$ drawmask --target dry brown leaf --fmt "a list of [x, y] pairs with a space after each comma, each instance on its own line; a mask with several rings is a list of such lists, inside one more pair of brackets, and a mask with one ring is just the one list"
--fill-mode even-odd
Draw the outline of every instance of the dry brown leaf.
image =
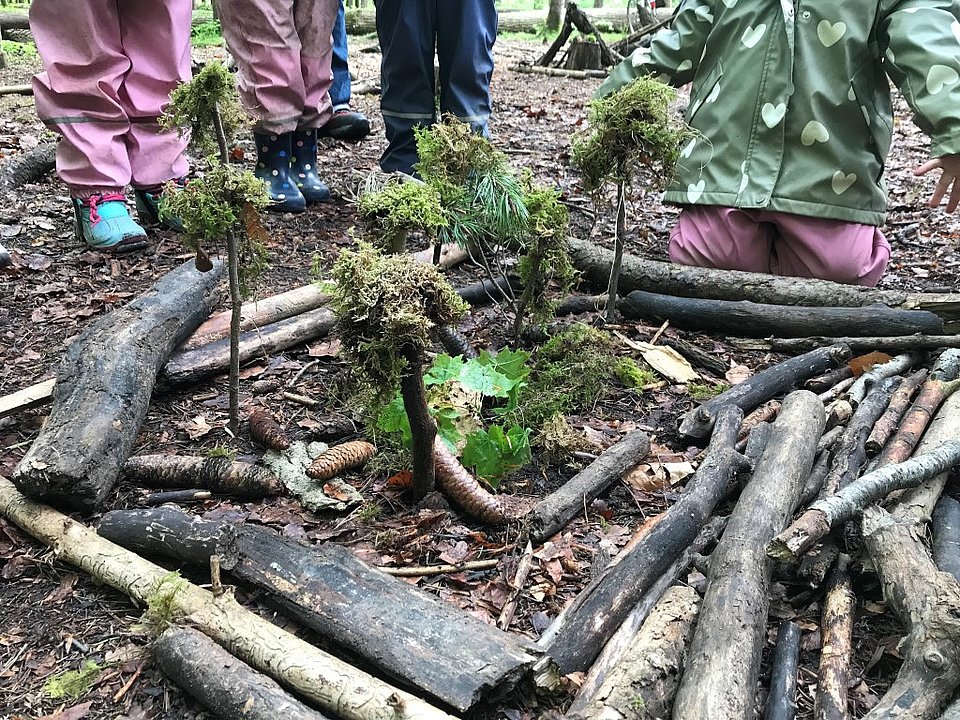
[[890, 355], [877, 351], [852, 358], [848, 363], [848, 367], [852, 370], [855, 376], [859, 376], [868, 371], [878, 364], [882, 364], [892, 359]]

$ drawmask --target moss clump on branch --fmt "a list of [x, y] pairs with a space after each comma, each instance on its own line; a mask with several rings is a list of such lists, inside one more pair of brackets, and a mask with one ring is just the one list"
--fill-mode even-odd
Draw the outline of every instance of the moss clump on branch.
[[144, 616], [146, 623], [155, 635], [159, 635], [171, 625], [174, 619], [176, 604], [176, 596], [186, 588], [188, 582], [173, 570], [157, 579], [146, 598], [147, 606]]
[[397, 388], [401, 372], [406, 365], [403, 349], [410, 348], [420, 352], [432, 345], [431, 332], [437, 325], [451, 324], [464, 314], [468, 307], [435, 267], [416, 262], [406, 255], [382, 255], [367, 243], [360, 243], [357, 252], [344, 251], [333, 267], [333, 277], [336, 284], [334, 305], [339, 316], [339, 331], [345, 353], [360, 377], [385, 402]]
[[77, 699], [88, 693], [104, 669], [95, 661], [87, 658], [79, 670], [62, 672], [50, 678], [44, 686], [44, 692], [53, 699], [60, 699], [66, 697], [72, 699]]
[[165, 112], [162, 123], [164, 127], [190, 133], [190, 146], [204, 154], [216, 152], [218, 148], [217, 129], [218, 123], [222, 128], [227, 139], [232, 138], [247, 125], [247, 119], [239, 103], [233, 74], [220, 62], [210, 62], [189, 82], [178, 85], [170, 94], [171, 101]]
[[390, 252], [402, 252], [407, 234], [414, 231], [422, 231], [431, 239], [436, 237], [439, 231], [447, 226], [448, 221], [440, 203], [440, 196], [432, 185], [414, 181], [408, 182], [393, 180], [377, 191], [364, 193], [358, 202], [358, 212], [364, 224], [363, 237], [379, 249]]
[[615, 375], [625, 387], [636, 390], [640, 390], [652, 383], [656, 382], [657, 378], [656, 374], [650, 370], [640, 367], [634, 359], [630, 358], [622, 358], [615, 364], [614, 371]]
[[692, 130], [684, 123], [672, 117], [668, 108], [676, 95], [674, 89], [651, 78], [641, 77], [606, 97], [594, 100], [589, 104], [588, 129], [574, 136], [572, 143], [572, 159], [582, 172], [588, 190], [595, 193], [601, 191], [605, 183], [630, 184], [638, 167], [643, 164], [655, 170], [650, 176], [657, 187], [662, 187], [669, 181], [679, 157], [681, 143], [692, 136]]

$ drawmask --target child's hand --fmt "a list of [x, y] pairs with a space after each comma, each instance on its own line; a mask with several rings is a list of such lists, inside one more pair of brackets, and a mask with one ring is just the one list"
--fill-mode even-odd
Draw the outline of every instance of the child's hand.
[[948, 190], [952, 187], [946, 208], [946, 212], [954, 212], [960, 203], [960, 154], [954, 154], [933, 159], [914, 169], [914, 175], [923, 175], [937, 168], [941, 168], [943, 171], [933, 195], [929, 203], [929, 207], [936, 207], [940, 205]]

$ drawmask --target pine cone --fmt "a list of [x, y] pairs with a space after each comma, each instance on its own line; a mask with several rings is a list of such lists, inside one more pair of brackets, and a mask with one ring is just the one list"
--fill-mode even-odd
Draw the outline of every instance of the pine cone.
[[319, 480], [327, 480], [344, 471], [361, 465], [374, 456], [376, 449], [371, 443], [364, 441], [351, 441], [332, 447], [320, 454], [306, 470], [306, 474], [310, 477]]
[[251, 438], [261, 446], [280, 451], [285, 450], [290, 447], [291, 442], [271, 413], [264, 409], [256, 409], [250, 414], [248, 422]]

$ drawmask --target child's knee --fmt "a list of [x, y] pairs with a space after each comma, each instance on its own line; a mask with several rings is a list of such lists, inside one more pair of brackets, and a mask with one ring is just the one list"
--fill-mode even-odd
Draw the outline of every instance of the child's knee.
[[884, 273], [889, 261], [891, 250], [888, 242], [877, 227], [857, 234], [860, 236], [851, 239], [850, 244], [838, 243], [838, 250], [843, 249], [835, 254], [828, 266], [830, 270], [829, 277], [823, 278], [838, 282], [872, 287], [877, 285]]

